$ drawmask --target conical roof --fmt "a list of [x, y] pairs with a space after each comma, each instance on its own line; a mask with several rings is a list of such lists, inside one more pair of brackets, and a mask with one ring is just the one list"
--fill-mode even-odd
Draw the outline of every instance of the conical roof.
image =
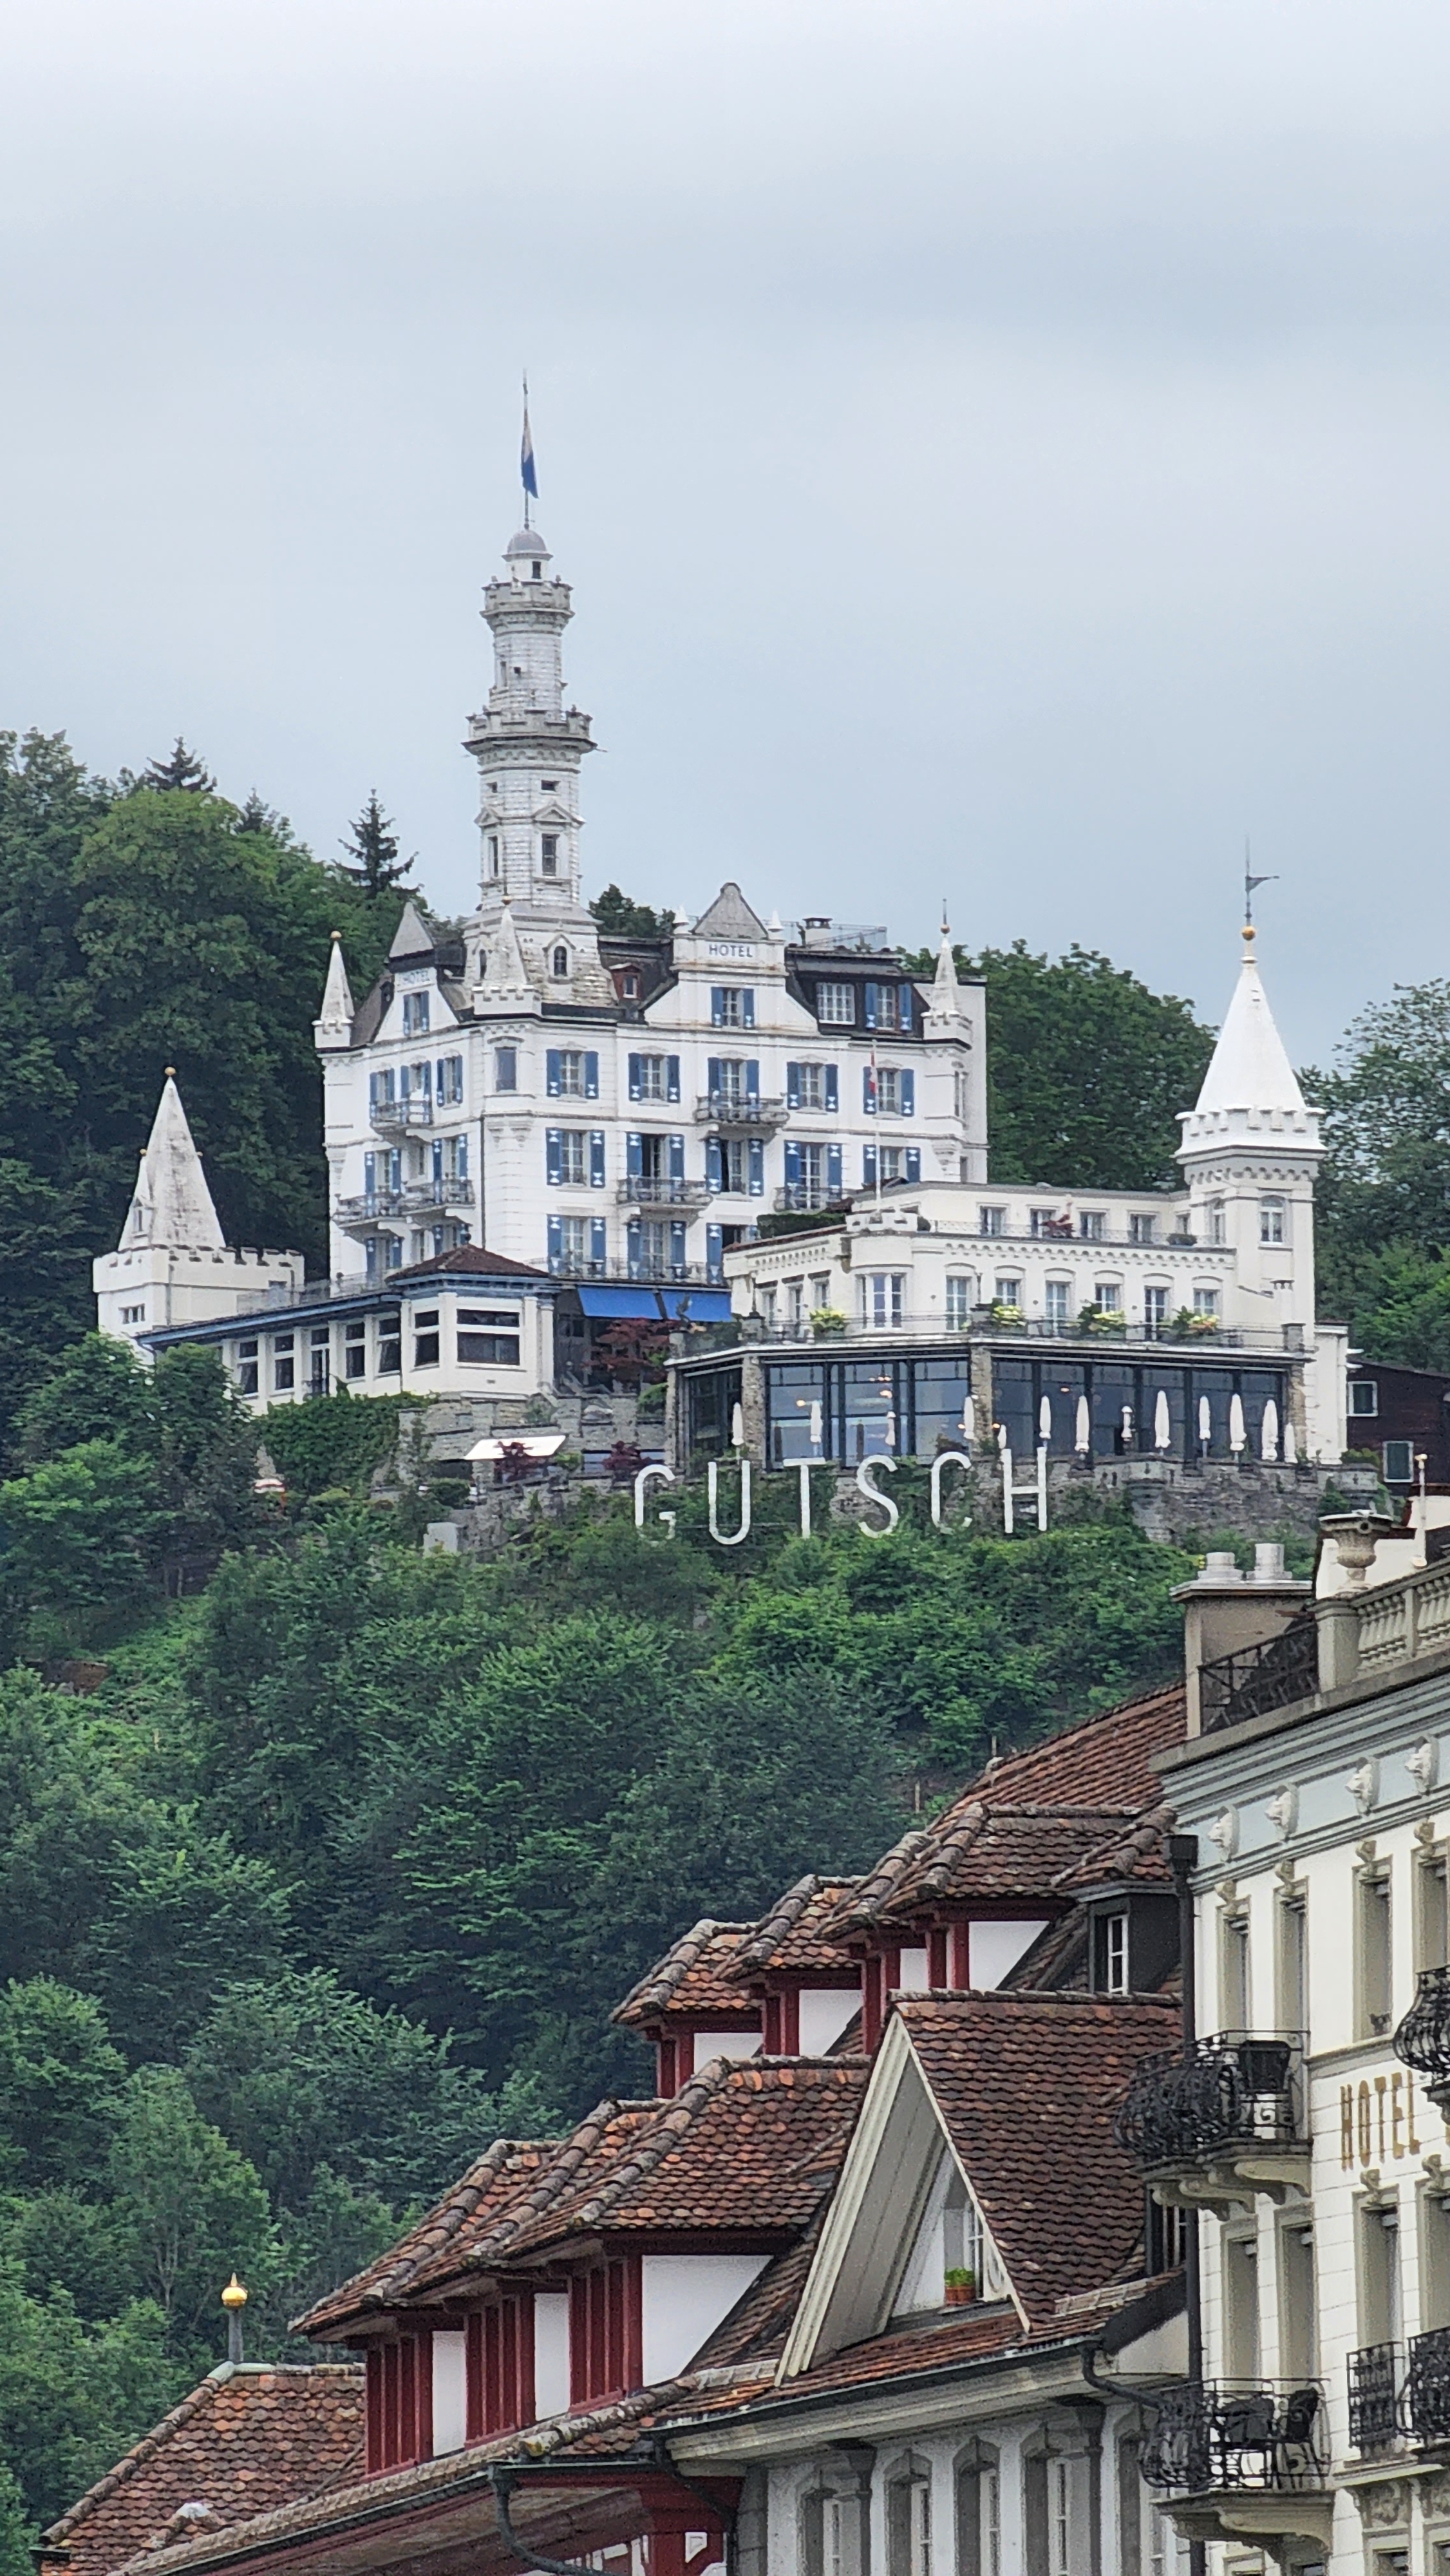
[[1307, 1105], [1272, 1014], [1257, 964], [1252, 927], [1245, 927], [1241, 970], [1194, 1109], [1183, 1117], [1183, 1146], [1199, 1145], [1230, 1128], [1272, 1127], [1276, 1132], [1298, 1133], [1303, 1142], [1317, 1144], [1317, 1112]]
[[350, 1036], [355, 1007], [345, 967], [340, 932], [334, 932], [320, 1011], [315, 1027], [320, 1034]]
[[140, 1241], [176, 1248], [223, 1250], [225, 1240], [172, 1072], [169, 1068], [148, 1143], [142, 1156], [137, 1183], [119, 1249]]
[[928, 1008], [929, 1017], [937, 1021], [960, 1020], [966, 1016], [964, 1002], [957, 975], [949, 925], [943, 922], [940, 947]]
[[505, 894], [497, 930], [487, 948], [484, 976], [478, 992], [484, 1002], [512, 1003], [533, 993], [509, 898]]

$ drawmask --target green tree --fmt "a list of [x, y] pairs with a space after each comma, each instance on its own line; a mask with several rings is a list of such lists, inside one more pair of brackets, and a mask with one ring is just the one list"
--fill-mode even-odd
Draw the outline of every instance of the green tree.
[[124, 2061], [111, 2042], [100, 2007], [91, 1999], [47, 1976], [21, 1983], [11, 1980], [0, 1997], [0, 2132], [13, 2163], [13, 2178], [28, 2188], [78, 2182], [94, 2175], [103, 2163], [125, 2080]]
[[159, 1355], [154, 1369], [158, 1496], [169, 1517], [164, 1546], [171, 1555], [211, 1554], [254, 1533], [259, 1521], [254, 1486], [260, 1433], [249, 1411], [231, 1389], [218, 1350], [204, 1345], [180, 1345]]
[[263, 2296], [280, 2266], [279, 2239], [256, 2171], [199, 2112], [183, 2076], [173, 2067], [140, 2068], [129, 2080], [116, 2128], [108, 2169], [120, 2220], [134, 2230], [142, 2275], [166, 2322], [167, 2344], [179, 2352], [214, 2334], [220, 2288], [234, 2269]]
[[1441, 1260], [1450, 1246], [1450, 981], [1439, 979], [1396, 989], [1391, 1000], [1368, 1008], [1349, 1028], [1330, 1072], [1305, 1071], [1304, 1088], [1323, 1108], [1326, 1152], [1316, 1188], [1316, 1233], [1320, 1308], [1345, 1318], [1368, 1355], [1380, 1361], [1443, 1369], [1450, 1365], [1450, 1312]]
[[400, 844], [393, 829], [391, 817], [384, 815], [375, 789], [371, 791], [366, 806], [351, 827], [351, 836], [341, 843], [356, 863], [342, 871], [372, 899], [387, 895], [407, 877], [416, 863], [416, 853], [406, 860], [399, 859]]
[[3, 1534], [5, 1579], [29, 1614], [28, 1640], [42, 1653], [76, 1652], [103, 1642], [147, 1599], [149, 1562], [163, 1529], [152, 1467], [116, 1440], [92, 1439], [0, 1486], [0, 1530]]
[[132, 2301], [116, 2316], [87, 2325], [62, 2291], [43, 2301], [27, 2297], [13, 2266], [0, 2266], [0, 2455], [15, 2477], [28, 2516], [43, 2528], [113, 2465], [179, 2398], [192, 2375], [190, 2366], [166, 2352], [162, 2314], [151, 2301]]
[[347, 1487], [365, 1494], [375, 1471], [387, 1461], [397, 1442], [400, 1400], [392, 1397], [359, 1397], [341, 1386], [328, 1395], [305, 1398], [301, 1403], [270, 1408], [261, 1432], [269, 1452], [291, 1492], [306, 1496]]
[[117, 1439], [131, 1455], [154, 1455], [157, 1432], [154, 1379], [128, 1344], [94, 1332], [81, 1337], [52, 1362], [49, 1372], [23, 1401], [16, 1416], [14, 1447], [17, 1461], [28, 1466], [55, 1459], [65, 1452], [93, 1440]]
[[202, 761], [187, 748], [182, 737], [177, 735], [172, 753], [163, 761], [151, 760], [136, 785], [145, 790], [211, 795], [215, 793], [216, 781], [208, 774]]
[[610, 884], [588, 907], [599, 930], [609, 936], [646, 940], [663, 940], [669, 938], [675, 925], [675, 915], [668, 909], [657, 911], [626, 896], [616, 884]]
[[[1195, 1102], [1212, 1049], [1213, 1033], [1197, 1023], [1187, 1000], [1159, 995], [1099, 953], [1074, 946], [1058, 960], [1031, 953], [1021, 940], [1004, 950], [954, 951], [959, 975], [980, 978], [986, 986], [989, 1131], [993, 1180], [1066, 1188], [1078, 1186], [1146, 1190], [1176, 1182], [1177, 1113]], [[935, 959], [925, 950], [909, 963], [918, 974], [930, 975]]]

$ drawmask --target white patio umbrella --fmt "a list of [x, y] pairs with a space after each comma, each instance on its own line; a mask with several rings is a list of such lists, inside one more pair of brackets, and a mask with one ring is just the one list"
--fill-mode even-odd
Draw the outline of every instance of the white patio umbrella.
[[998, 1422], [995, 1427], [999, 1452], [1005, 1453], [1008, 1446], [1007, 1431], [1005, 1423]]
[[1050, 1398], [1045, 1395], [1040, 1399], [1038, 1419], [1038, 1430], [1039, 1440], [1042, 1445], [1050, 1445], [1052, 1434], [1052, 1410]]
[[1172, 1436], [1169, 1401], [1165, 1390], [1160, 1389], [1156, 1397], [1154, 1417], [1154, 1443], [1157, 1450], [1164, 1453], [1171, 1445]]
[[1077, 1455], [1089, 1456], [1091, 1447], [1091, 1427], [1088, 1403], [1084, 1394], [1077, 1398], [1074, 1446]]
[[1121, 1407], [1120, 1420], [1120, 1430], [1122, 1439], [1125, 1445], [1131, 1444], [1134, 1436], [1134, 1415], [1132, 1406], [1126, 1403]]
[[1200, 1396], [1198, 1404], [1198, 1440], [1201, 1451], [1207, 1453], [1211, 1445], [1212, 1433], [1211, 1409], [1209, 1399], [1205, 1396]]
[[1265, 1403], [1261, 1427], [1261, 1454], [1264, 1462], [1277, 1462], [1279, 1447], [1279, 1430], [1277, 1405], [1272, 1398]]
[[1229, 1416], [1229, 1446], [1236, 1457], [1242, 1452], [1246, 1444], [1245, 1422], [1241, 1397], [1236, 1391], [1231, 1397]]
[[822, 1407], [819, 1400], [813, 1400], [810, 1406], [809, 1421], [809, 1436], [812, 1449], [817, 1453], [821, 1451], [823, 1422]]
[[742, 1449], [744, 1445], [743, 1406], [737, 1401], [732, 1408], [731, 1435], [732, 1446], [737, 1449]]
[[1283, 1434], [1282, 1451], [1284, 1462], [1290, 1464], [1297, 1464], [1297, 1440], [1292, 1418], [1286, 1417]]
[[969, 1445], [974, 1442], [976, 1436], [975, 1419], [975, 1407], [973, 1398], [969, 1392], [964, 1398], [961, 1412], [960, 1427], [963, 1440]]

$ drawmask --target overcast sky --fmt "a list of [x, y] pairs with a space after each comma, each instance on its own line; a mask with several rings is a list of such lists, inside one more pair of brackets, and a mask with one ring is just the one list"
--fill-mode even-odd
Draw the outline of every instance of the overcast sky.
[[765, 913], [827, 912], [926, 939], [945, 901], [962, 940], [1096, 946], [1218, 1019], [1234, 969], [1243, 837], [1253, 835], [1266, 977], [1293, 1051], [1320, 1058], [1362, 1002], [1450, 966], [1450, 340], [1450, 16], [1441, 0], [465, 0], [461, 0], [10, 0], [0, 25], [1, 726], [62, 729], [93, 767], [139, 766], [182, 730], [238, 799], [254, 786], [324, 855], [375, 784], [440, 908], [463, 910], [476, 884], [474, 775], [458, 743], [488, 674], [478, 595], [518, 518], [518, 376], [528, 366], [544, 531], [576, 599], [567, 670], [602, 748], [585, 769], [587, 883], [697, 910], [730, 874]]

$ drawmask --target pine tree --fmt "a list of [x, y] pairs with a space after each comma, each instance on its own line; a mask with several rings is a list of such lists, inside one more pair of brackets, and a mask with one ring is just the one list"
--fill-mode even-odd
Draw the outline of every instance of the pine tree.
[[351, 827], [353, 836], [342, 843], [359, 864], [344, 868], [343, 873], [361, 886], [368, 896], [383, 895], [403, 880], [416, 863], [416, 853], [405, 861], [399, 859], [399, 843], [392, 827], [392, 818], [383, 814], [375, 788], [370, 793], [367, 805]]
[[215, 794], [216, 782], [206, 771], [204, 765], [185, 745], [183, 738], [178, 734], [172, 755], [164, 762], [150, 761], [137, 783], [143, 789], [157, 791], [180, 791], [204, 794]]
[[269, 838], [280, 847], [289, 848], [296, 846], [290, 819], [268, 806], [254, 787], [240, 809], [236, 829], [239, 833]]

